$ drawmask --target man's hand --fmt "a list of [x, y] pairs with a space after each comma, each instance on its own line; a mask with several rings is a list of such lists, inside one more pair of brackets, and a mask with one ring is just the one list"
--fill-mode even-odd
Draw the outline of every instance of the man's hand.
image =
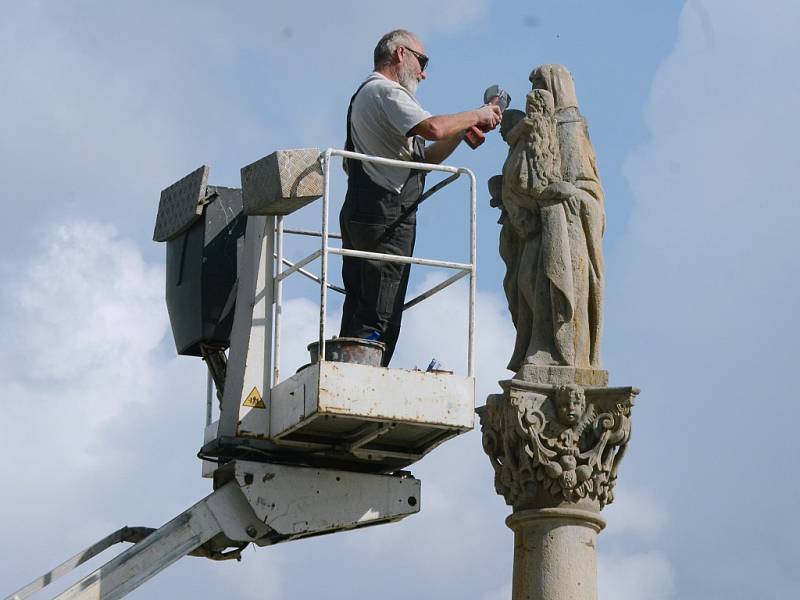
[[484, 131], [490, 131], [497, 127], [500, 123], [502, 119], [502, 113], [499, 107], [495, 104], [487, 104], [475, 110], [477, 121], [477, 126]]

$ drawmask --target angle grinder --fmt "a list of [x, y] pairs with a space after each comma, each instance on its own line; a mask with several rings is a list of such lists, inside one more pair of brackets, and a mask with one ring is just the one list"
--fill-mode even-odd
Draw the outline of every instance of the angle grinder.
[[[485, 90], [483, 99], [485, 104], [496, 104], [500, 109], [501, 113], [504, 112], [509, 105], [511, 100], [510, 95], [498, 85], [492, 85]], [[489, 131], [489, 128], [482, 128], [477, 126], [473, 126], [465, 133], [465, 139], [468, 145], [474, 150], [485, 141], [485, 132]]]

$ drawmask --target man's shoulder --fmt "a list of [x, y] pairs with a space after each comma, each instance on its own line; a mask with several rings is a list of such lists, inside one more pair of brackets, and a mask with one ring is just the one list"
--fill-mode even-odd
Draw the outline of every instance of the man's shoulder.
[[376, 72], [370, 75], [364, 82], [354, 101], [351, 116], [352, 120], [357, 123], [374, 121], [382, 127], [390, 127], [392, 131], [402, 137], [407, 137], [407, 133], [417, 124], [431, 115], [422, 108], [414, 96], [398, 83]]
[[407, 93], [405, 89], [398, 83], [378, 73], [373, 73], [362, 83], [362, 90], [364, 94], [359, 93], [359, 96], [378, 98], [384, 98], [390, 95], [400, 93]]
[[415, 115], [424, 110], [415, 96], [400, 84], [379, 74], [375, 74], [367, 79], [364, 85], [364, 89], [358, 94], [356, 104], [361, 106], [356, 110], [368, 109], [380, 111], [388, 114], [403, 113], [410, 113]]

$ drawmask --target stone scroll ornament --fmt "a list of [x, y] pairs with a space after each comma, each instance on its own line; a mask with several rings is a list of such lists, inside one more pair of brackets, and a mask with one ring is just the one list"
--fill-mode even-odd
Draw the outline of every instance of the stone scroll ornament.
[[534, 88], [526, 97], [525, 111], [506, 110], [501, 126], [501, 135], [510, 148], [501, 174], [491, 179], [489, 184], [493, 205], [501, 209], [500, 253], [506, 265], [504, 287], [516, 332], [516, 342], [508, 368], [518, 373], [525, 364], [535, 367], [568, 366], [586, 369], [601, 369], [600, 348], [604, 278], [602, 239], [605, 227], [604, 195], [587, 126], [579, 110], [572, 76], [562, 65], [542, 65], [529, 76]]
[[597, 510], [612, 502], [618, 467], [631, 435], [631, 407], [638, 392], [637, 388], [586, 388], [573, 384], [558, 386], [512, 381], [504, 382], [505, 394], [489, 396], [486, 406], [478, 409], [482, 426], [484, 450], [490, 457], [495, 473], [495, 489], [515, 510], [538, 507], [580, 503]]

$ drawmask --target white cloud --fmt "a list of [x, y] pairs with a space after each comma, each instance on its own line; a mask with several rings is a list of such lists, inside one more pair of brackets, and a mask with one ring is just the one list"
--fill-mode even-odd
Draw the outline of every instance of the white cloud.
[[641, 538], [652, 542], [664, 529], [667, 522], [667, 512], [661, 501], [649, 490], [635, 488], [625, 484], [624, 480], [615, 490], [615, 501], [602, 512], [608, 523], [607, 529], [603, 533], [604, 538], [623, 536]]
[[667, 600], [675, 597], [674, 571], [668, 560], [660, 553], [652, 552], [629, 554], [619, 554], [600, 552], [598, 568], [598, 597], [616, 600]]
[[[93, 435], [103, 423], [122, 414], [133, 405], [145, 404], [153, 397], [155, 364], [152, 355], [166, 331], [167, 322], [163, 304], [163, 267], [145, 264], [138, 251], [128, 242], [119, 239], [112, 227], [73, 221], [47, 233], [42, 254], [33, 260], [19, 278], [6, 283], [5, 291], [8, 344], [3, 347], [0, 381], [3, 387], [2, 402], [7, 415], [4, 424], [11, 445], [25, 446], [30, 434], [15, 424], [35, 421], [38, 428], [52, 427], [64, 443], [59, 452], [62, 459], [68, 456], [73, 467], [90, 458]], [[58, 431], [60, 424], [80, 429]]]
[[[290, 566], [286, 564], [284, 557], [273, 548], [259, 548], [255, 546], [250, 546], [243, 553], [243, 564], [237, 565], [232, 569], [227, 569], [226, 577], [228, 585], [236, 591], [235, 597], [247, 600], [277, 600], [285, 597], [283, 593], [283, 582], [287, 573], [292, 570]], [[230, 595], [229, 591], [224, 595]]]
[[22, 279], [7, 288], [18, 313], [17, 317], [28, 325], [16, 328], [15, 351], [8, 357], [31, 378], [56, 379], [73, 378], [77, 372], [90, 377], [95, 371], [114, 368], [117, 375], [126, 372], [134, 374], [143, 358], [158, 345], [168, 325], [163, 307], [164, 270], [162, 266], [146, 264], [133, 244], [119, 238], [114, 228], [86, 222], [69, 222], [48, 233], [43, 254], [28, 266]]
[[623, 477], [623, 483], [615, 489], [615, 501], [602, 512], [608, 526], [600, 535], [598, 545], [598, 579], [599, 597], [623, 600], [668, 600], [675, 597], [675, 568], [667, 554], [660, 549], [660, 538], [667, 526], [667, 512], [661, 500], [648, 490], [625, 484]]
[[[18, 457], [5, 465], [4, 474], [13, 484], [5, 488], [2, 501], [5, 534], [20, 541], [17, 553], [2, 565], [2, 580], [10, 587], [23, 573], [31, 574], [58, 562], [83, 545], [124, 524], [113, 520], [118, 508], [133, 509], [130, 514], [153, 514], [146, 503], [134, 507], [142, 489], [126, 489], [126, 479], [156, 459], [165, 467], [172, 461], [156, 455], [147, 457], [140, 444], [149, 437], [149, 452], [162, 452], [164, 438], [170, 438], [167, 423], [192, 395], [167, 389], [165, 381], [190, 375], [183, 364], [159, 355], [159, 346], [167, 327], [163, 296], [163, 266], [147, 264], [132, 244], [119, 238], [112, 227], [85, 222], [71, 222], [52, 230], [44, 230], [40, 252], [16, 278], [3, 282], [3, 321], [8, 343], [3, 348], [0, 370], [0, 431], [5, 455]], [[53, 536], [54, 523], [71, 524]], [[149, 484], [159, 487], [156, 477]]]
[[[281, 334], [281, 380], [291, 376], [297, 369], [310, 361], [310, 356], [306, 346], [319, 339], [319, 303], [304, 297], [286, 298], [283, 304]], [[327, 322], [328, 331], [338, 334], [338, 328], [331, 329], [332, 325], [337, 322], [336, 316], [329, 315]]]

